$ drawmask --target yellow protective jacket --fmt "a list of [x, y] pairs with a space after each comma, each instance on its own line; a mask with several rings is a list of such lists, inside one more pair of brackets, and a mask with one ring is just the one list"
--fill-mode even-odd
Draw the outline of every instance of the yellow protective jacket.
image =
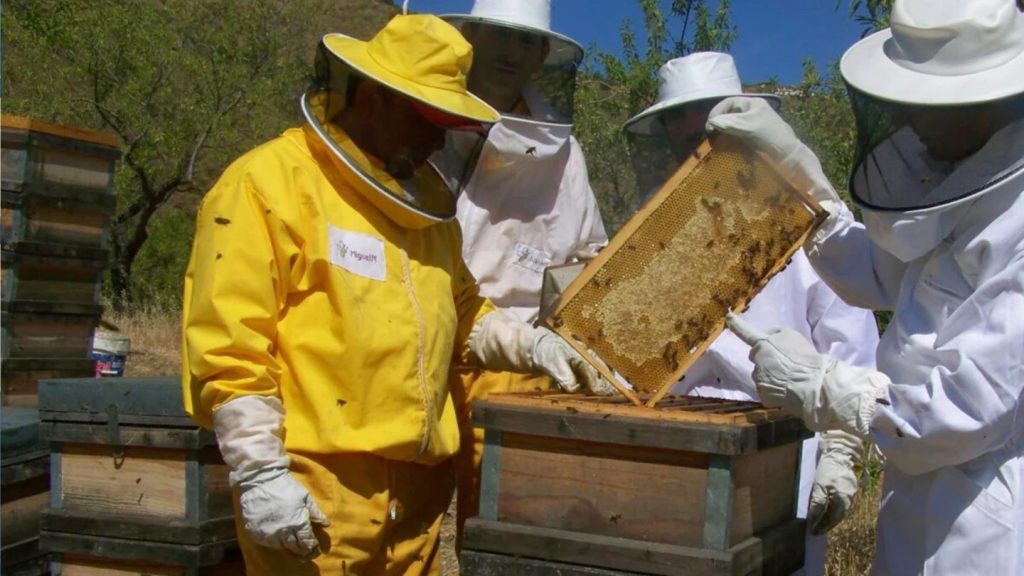
[[197, 230], [185, 282], [183, 332], [183, 387], [185, 408], [202, 426], [211, 427], [213, 410], [236, 397], [252, 394], [277, 395], [285, 407], [285, 449], [313, 453], [371, 453], [385, 458], [433, 464], [458, 451], [459, 435], [447, 378], [452, 363], [464, 360], [471, 326], [494, 307], [479, 295], [476, 283], [461, 257], [461, 236], [457, 221], [418, 227], [401, 226], [402, 214], [387, 214], [388, 203], [371, 202], [370, 186], [335, 158], [309, 126], [291, 130], [235, 160], [205, 197], [197, 218]]

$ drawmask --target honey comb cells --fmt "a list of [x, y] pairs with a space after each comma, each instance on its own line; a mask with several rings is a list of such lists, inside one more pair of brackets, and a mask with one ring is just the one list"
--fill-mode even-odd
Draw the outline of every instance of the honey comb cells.
[[[793, 186], [770, 161], [733, 141], [719, 142], [713, 150], [706, 142], [622, 229], [603, 252], [569, 286], [545, 322], [587, 356], [594, 354], [631, 384], [636, 391], [650, 394], [649, 406], [657, 402], [722, 331], [727, 309], [740, 310], [776, 274], [825, 215], [816, 203]], [[641, 400], [627, 391], [626, 395], [638, 405]], [[608, 377], [608, 369], [594, 362]]]

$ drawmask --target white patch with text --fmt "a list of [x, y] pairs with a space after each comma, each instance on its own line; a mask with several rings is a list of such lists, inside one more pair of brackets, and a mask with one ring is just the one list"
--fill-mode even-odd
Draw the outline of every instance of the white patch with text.
[[514, 254], [513, 259], [514, 263], [527, 269], [537, 272], [541, 272], [552, 263], [551, 255], [544, 251], [530, 246], [521, 242], [517, 242], [514, 248]]
[[356, 275], [375, 280], [384, 281], [386, 276], [386, 266], [384, 250], [384, 241], [380, 238], [357, 232], [340, 229], [329, 225], [329, 240], [330, 262]]

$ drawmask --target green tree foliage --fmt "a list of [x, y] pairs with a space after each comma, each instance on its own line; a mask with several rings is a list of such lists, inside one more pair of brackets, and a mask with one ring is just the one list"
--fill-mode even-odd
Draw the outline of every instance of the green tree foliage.
[[846, 90], [837, 65], [833, 65], [826, 76], [822, 77], [811, 59], [806, 59], [803, 64], [803, 77], [799, 86], [784, 97], [781, 113], [797, 134], [817, 154], [827, 177], [849, 204], [846, 186], [855, 156], [856, 132], [853, 116]]
[[[852, 18], [864, 26], [864, 30], [863, 35], [889, 27], [889, 21], [893, 3], [893, 0], [849, 0], [849, 13]], [[844, 0], [837, 0], [837, 10], [841, 5]]]
[[[300, 120], [297, 100], [307, 82], [314, 45], [321, 34], [331, 30], [366, 37], [378, 28], [395, 9], [387, 2], [361, 2], [348, 10], [344, 3], [327, 0], [173, 0], [146, 2], [111, 0], [7, 0], [3, 8], [3, 96], [5, 112], [113, 132], [121, 138], [123, 155], [115, 178], [117, 209], [111, 223], [110, 297], [118, 307], [163, 291], [162, 300], [178, 299], [191, 236], [190, 222], [198, 199], [234, 157]], [[155, 272], [159, 259], [167, 271]]]

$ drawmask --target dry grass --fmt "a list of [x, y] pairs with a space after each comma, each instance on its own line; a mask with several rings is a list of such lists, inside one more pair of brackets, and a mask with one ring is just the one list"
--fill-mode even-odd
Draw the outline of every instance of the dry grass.
[[826, 562], [826, 576], [857, 576], [869, 574], [875, 545], [875, 524], [881, 496], [881, 479], [873, 485], [861, 490], [846, 519], [830, 532], [828, 539], [828, 554]]
[[[116, 326], [131, 338], [132, 348], [126, 364], [126, 376], [164, 376], [180, 374], [180, 313], [149, 309], [127, 314], [108, 314], [105, 321]], [[826, 575], [831, 576], [860, 576], [869, 572], [873, 554], [875, 535], [875, 522], [881, 491], [878, 485], [862, 490], [847, 519], [830, 533]], [[442, 528], [442, 572], [444, 576], [458, 576], [458, 562], [454, 552], [454, 521], [455, 509], [453, 501]]]
[[104, 318], [104, 323], [115, 327], [131, 339], [131, 349], [125, 364], [125, 376], [130, 377], [164, 376], [180, 374], [181, 367], [180, 346], [180, 313], [176, 311], [171, 312], [154, 308], [148, 308], [127, 313], [108, 312]]

